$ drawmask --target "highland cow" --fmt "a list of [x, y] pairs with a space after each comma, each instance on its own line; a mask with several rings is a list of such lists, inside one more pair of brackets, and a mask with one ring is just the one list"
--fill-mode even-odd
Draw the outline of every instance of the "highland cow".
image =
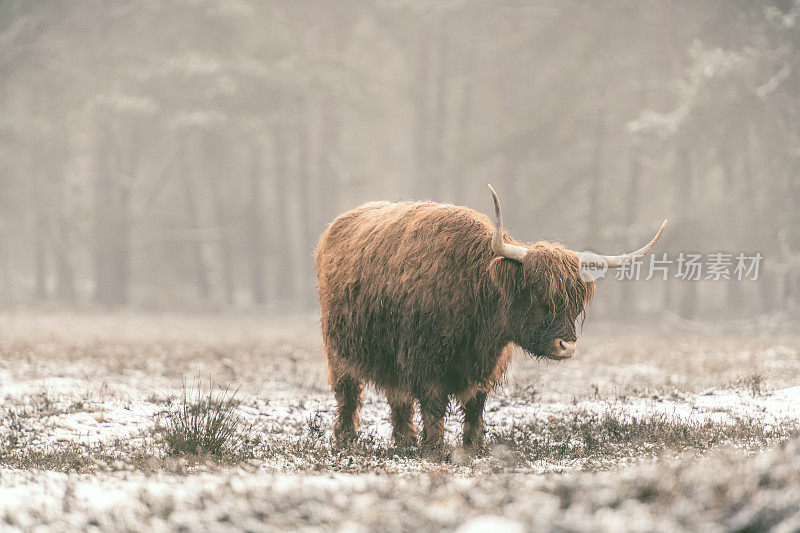
[[[321, 237], [316, 253], [322, 331], [329, 370], [329, 380], [337, 402], [334, 434], [339, 443], [349, 443], [356, 435], [364, 385], [369, 382], [386, 395], [390, 406], [394, 440], [400, 445], [416, 444], [416, 431], [413, 420], [416, 404], [423, 420], [422, 443], [425, 448], [438, 448], [443, 442], [445, 413], [451, 396], [459, 400], [463, 413], [463, 445], [470, 449], [483, 444], [483, 411], [487, 396], [506, 373], [514, 344], [534, 356], [564, 361], [574, 355], [577, 338], [576, 323], [594, 294], [594, 282], [582, 274], [579, 254], [551, 241], [522, 244], [504, 234], [499, 200], [491, 187], [497, 221], [466, 207], [429, 202], [371, 202], [336, 217]], [[627, 255], [602, 257], [610, 267], [620, 266], [647, 254], [663, 232], [663, 223], [655, 238], [643, 248]]]

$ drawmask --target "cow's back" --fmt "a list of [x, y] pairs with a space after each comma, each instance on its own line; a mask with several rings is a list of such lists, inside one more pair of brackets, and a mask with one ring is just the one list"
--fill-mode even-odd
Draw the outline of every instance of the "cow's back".
[[430, 367], [430, 372], [456, 371], [456, 362], [449, 360], [456, 349], [471, 350], [490, 306], [498, 297], [487, 277], [487, 268], [493, 257], [491, 250], [492, 225], [489, 218], [468, 208], [429, 202], [372, 202], [338, 216], [322, 235], [316, 253], [323, 336], [328, 350], [365, 378], [390, 389]]

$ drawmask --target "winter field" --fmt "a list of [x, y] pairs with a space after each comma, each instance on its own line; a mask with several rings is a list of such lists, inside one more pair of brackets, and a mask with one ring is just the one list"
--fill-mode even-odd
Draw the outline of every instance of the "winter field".
[[[358, 444], [342, 450], [330, 443], [334, 407], [315, 316], [272, 318], [200, 315], [6, 313], [0, 319], [0, 530], [102, 530], [405, 530], [516, 531], [546, 528], [571, 531], [684, 530], [797, 531], [800, 522], [800, 337], [608, 333], [614, 329], [587, 325], [577, 359], [562, 363], [534, 360], [517, 353], [508, 382], [489, 399], [486, 413], [487, 451], [474, 458], [460, 450], [459, 412], [454, 404], [447, 419], [448, 456], [441, 461], [422, 458], [416, 449], [393, 448], [386, 402], [372, 390], [366, 393]], [[225, 430], [216, 446], [191, 454], [175, 431], [188, 414], [221, 415]]]

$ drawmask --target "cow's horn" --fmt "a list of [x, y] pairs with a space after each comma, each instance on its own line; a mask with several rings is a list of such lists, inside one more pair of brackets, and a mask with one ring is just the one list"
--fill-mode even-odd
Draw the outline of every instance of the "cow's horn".
[[617, 268], [638, 260], [649, 252], [659, 240], [667, 223], [667, 219], [665, 219], [655, 236], [648, 244], [636, 251], [626, 254], [614, 256], [602, 256], [609, 268]]
[[503, 236], [504, 230], [500, 205], [498, 197], [491, 185], [487, 185], [493, 197], [496, 215], [496, 220], [492, 242], [492, 249], [497, 255], [521, 262], [528, 251], [527, 247], [505, 243]]

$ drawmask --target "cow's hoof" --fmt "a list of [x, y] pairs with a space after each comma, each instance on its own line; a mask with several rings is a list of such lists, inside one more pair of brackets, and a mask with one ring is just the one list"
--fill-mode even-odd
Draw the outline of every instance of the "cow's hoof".
[[436, 462], [450, 462], [453, 453], [442, 444], [434, 445], [429, 445], [423, 444], [420, 451], [420, 455], [425, 459]]
[[335, 434], [334, 438], [336, 446], [342, 448], [348, 448], [353, 446], [357, 441], [357, 434], [354, 432], [340, 432]]
[[484, 457], [486, 454], [486, 447], [483, 442], [478, 443], [464, 443], [461, 448], [464, 454], [471, 457]]
[[394, 435], [393, 439], [395, 446], [399, 448], [410, 448], [415, 447], [419, 444], [415, 435]]

